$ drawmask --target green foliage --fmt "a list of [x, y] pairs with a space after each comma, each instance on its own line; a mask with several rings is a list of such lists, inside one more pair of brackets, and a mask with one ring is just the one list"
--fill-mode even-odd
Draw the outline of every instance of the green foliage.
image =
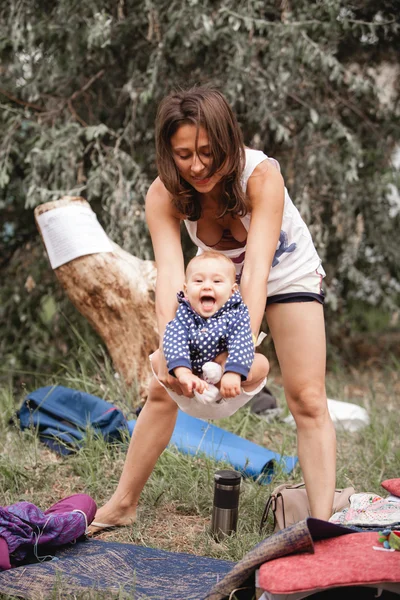
[[[15, 252], [11, 261], [3, 270], [3, 279], [0, 291], [0, 318], [2, 334], [0, 338], [0, 353], [2, 360], [0, 367], [0, 382], [7, 379], [12, 372], [15, 376], [14, 385], [22, 384], [33, 379], [37, 381], [51, 373], [56, 374], [62, 371], [62, 365], [66, 360], [71, 365], [80, 361], [81, 357], [77, 328], [86, 339], [85, 354], [90, 355], [89, 344], [97, 355], [101, 355], [99, 348], [100, 341], [84, 318], [80, 316], [65, 295], [48, 266], [48, 260], [40, 243], [36, 242]], [[70, 325], [72, 320], [76, 327]]]
[[[400, 293], [397, 235], [400, 218], [398, 194], [400, 174], [391, 162], [400, 131], [397, 47], [400, 42], [400, 31], [396, 1], [343, 3], [339, 0], [301, 0], [297, 2], [208, 0], [125, 2], [116, 3], [105, 0], [81, 3], [64, 0], [8, 0], [0, 6], [0, 51], [2, 82], [0, 89], [0, 247], [3, 266], [17, 248], [36, 235], [32, 207], [65, 194], [81, 194], [91, 202], [111, 238], [132, 253], [143, 258], [151, 257], [151, 248], [144, 218], [144, 198], [149, 185], [156, 174], [154, 155], [154, 119], [159, 100], [174, 87], [208, 83], [220, 87], [238, 114], [247, 144], [278, 158], [290, 193], [309, 226], [327, 272], [327, 305], [343, 319], [350, 301], [359, 300], [391, 311], [398, 304]], [[391, 87], [381, 86], [382, 67], [394, 69]]]

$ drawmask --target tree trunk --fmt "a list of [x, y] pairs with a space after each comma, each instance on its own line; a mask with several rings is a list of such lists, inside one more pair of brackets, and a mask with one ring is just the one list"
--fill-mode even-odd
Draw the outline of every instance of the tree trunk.
[[[155, 293], [156, 267], [152, 261], [144, 261], [126, 252], [111, 241], [112, 252], [101, 252], [78, 257], [54, 269], [56, 276], [72, 302], [78, 310], [91, 324], [105, 342], [116, 370], [129, 386], [137, 382], [142, 397], [146, 397], [148, 383], [151, 373], [149, 354], [158, 347], [158, 336], [155, 312]], [[57, 201], [49, 202], [35, 208], [35, 220], [43, 241], [43, 235], [37, 218], [48, 211], [77, 203], [89, 207], [88, 203], [81, 197], [66, 196]]]

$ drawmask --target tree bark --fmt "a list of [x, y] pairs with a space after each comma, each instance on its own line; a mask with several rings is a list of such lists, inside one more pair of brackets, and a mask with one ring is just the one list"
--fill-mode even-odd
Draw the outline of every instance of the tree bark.
[[[158, 336], [155, 312], [155, 293], [156, 267], [152, 261], [142, 260], [126, 252], [116, 244], [111, 242], [113, 250], [79, 257], [55, 269], [55, 274], [73, 304], [96, 330], [106, 345], [116, 370], [128, 385], [138, 384], [141, 397], [146, 397], [148, 382], [151, 375], [149, 356], [158, 346]], [[90, 206], [82, 197], [63, 196], [60, 200], [49, 202], [35, 208], [35, 220], [43, 241], [43, 237], [37, 218], [45, 212], [74, 203]]]

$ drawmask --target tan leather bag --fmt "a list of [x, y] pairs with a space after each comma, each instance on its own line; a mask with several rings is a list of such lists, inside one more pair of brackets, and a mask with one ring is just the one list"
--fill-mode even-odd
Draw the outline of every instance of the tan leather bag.
[[[283, 484], [274, 489], [267, 501], [261, 521], [260, 526], [260, 534], [267, 522], [271, 510], [274, 518], [274, 532], [278, 531], [285, 528], [310, 516], [310, 508], [304, 482], [295, 485]], [[336, 489], [334, 497], [333, 510], [332, 514], [340, 511], [350, 506], [350, 496], [355, 493], [354, 488], [350, 487], [343, 489]]]

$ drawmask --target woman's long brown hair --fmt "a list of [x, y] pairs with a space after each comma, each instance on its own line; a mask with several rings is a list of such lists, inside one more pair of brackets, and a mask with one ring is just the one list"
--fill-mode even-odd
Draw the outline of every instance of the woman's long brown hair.
[[220, 203], [220, 216], [229, 213], [242, 216], [248, 212], [246, 194], [241, 185], [241, 178], [244, 166], [245, 153], [242, 135], [237, 119], [223, 95], [215, 89], [198, 86], [185, 91], [172, 92], [160, 104], [156, 120], [156, 144], [157, 166], [160, 178], [171, 195], [178, 211], [190, 220], [198, 220], [201, 215], [201, 205], [196, 190], [181, 177], [174, 161], [170, 141], [180, 126], [186, 124], [194, 124], [197, 128], [201, 126], [207, 131], [212, 159], [209, 172], [209, 177], [223, 167], [224, 175], [221, 180], [222, 188]]

